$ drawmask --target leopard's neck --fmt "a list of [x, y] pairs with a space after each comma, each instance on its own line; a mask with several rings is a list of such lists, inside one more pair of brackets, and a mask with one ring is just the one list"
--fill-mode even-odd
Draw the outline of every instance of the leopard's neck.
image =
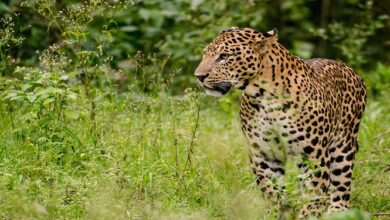
[[252, 99], [259, 100], [277, 98], [277, 99], [298, 101], [304, 86], [304, 82], [310, 80], [309, 76], [312, 72], [312, 68], [302, 59], [291, 54], [289, 51], [279, 44], [273, 44], [266, 53], [262, 56], [261, 67], [259, 73], [249, 81], [247, 86], [243, 91], [243, 95], [245, 95]]

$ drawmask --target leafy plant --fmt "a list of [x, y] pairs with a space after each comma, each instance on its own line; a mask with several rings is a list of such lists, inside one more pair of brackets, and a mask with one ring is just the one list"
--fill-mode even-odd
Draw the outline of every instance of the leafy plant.
[[385, 27], [385, 23], [389, 16], [385, 14], [377, 16], [374, 16], [373, 1], [367, 1], [365, 4], [359, 5], [361, 12], [359, 12], [359, 21], [351, 25], [343, 21], [337, 21], [330, 23], [328, 27], [324, 28], [312, 29], [312, 33], [333, 44], [335, 48], [337, 48], [349, 64], [355, 67], [361, 68], [370, 61], [369, 53], [373, 51], [367, 43], [370, 37], [372, 37], [381, 28]]
[[11, 50], [20, 44], [21, 44], [25, 37], [19, 36], [15, 33], [15, 28], [14, 30], [15, 23], [13, 20], [14, 18], [10, 16], [11, 17], [8, 17], [0, 18], [0, 76], [4, 75], [4, 72], [9, 71], [10, 69], [14, 64], [15, 63], [13, 59], [10, 54]]

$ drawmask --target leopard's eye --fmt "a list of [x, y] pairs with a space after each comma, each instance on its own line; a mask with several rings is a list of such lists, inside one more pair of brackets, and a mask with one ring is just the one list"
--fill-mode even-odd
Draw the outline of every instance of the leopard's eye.
[[217, 60], [218, 61], [224, 60], [228, 58], [229, 56], [229, 54], [223, 53], [221, 54], [220, 54]]

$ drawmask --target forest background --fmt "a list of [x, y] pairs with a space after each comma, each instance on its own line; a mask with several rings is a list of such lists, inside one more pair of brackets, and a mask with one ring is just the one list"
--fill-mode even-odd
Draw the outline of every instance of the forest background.
[[[67, 0], [2, 0], [0, 5], [0, 216], [4, 219], [129, 219], [266, 219], [272, 216], [266, 210], [269, 205], [262, 199], [249, 166], [246, 142], [240, 131], [238, 111], [239, 92], [233, 92], [220, 99], [205, 96], [193, 75], [194, 70], [201, 58], [203, 48], [221, 31], [232, 26], [252, 28], [262, 32], [277, 28], [279, 32], [279, 42], [295, 54], [303, 58], [323, 57], [344, 61], [364, 78], [369, 93], [368, 104], [359, 135], [360, 147], [355, 163], [352, 200], [354, 209], [328, 219], [352, 219], [385, 218], [390, 211], [390, 17], [390, 2], [349, 0], [342, 1], [320, 0], [232, 0], [224, 1], [186, 0], [110, 1], [96, 0], [81, 1]], [[297, 179], [299, 175], [292, 160], [286, 178], [288, 195], [288, 203], [292, 208], [285, 216], [292, 219], [303, 202], [299, 196]]]

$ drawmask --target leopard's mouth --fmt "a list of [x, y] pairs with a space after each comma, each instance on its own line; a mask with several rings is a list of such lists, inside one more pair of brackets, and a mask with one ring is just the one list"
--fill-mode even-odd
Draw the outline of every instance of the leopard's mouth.
[[231, 90], [232, 84], [229, 82], [220, 82], [222, 83], [215, 84], [211, 87], [209, 87], [205, 85], [204, 86], [206, 90], [206, 94], [209, 95], [213, 96], [218, 97], [222, 96], [229, 92], [230, 88]]

